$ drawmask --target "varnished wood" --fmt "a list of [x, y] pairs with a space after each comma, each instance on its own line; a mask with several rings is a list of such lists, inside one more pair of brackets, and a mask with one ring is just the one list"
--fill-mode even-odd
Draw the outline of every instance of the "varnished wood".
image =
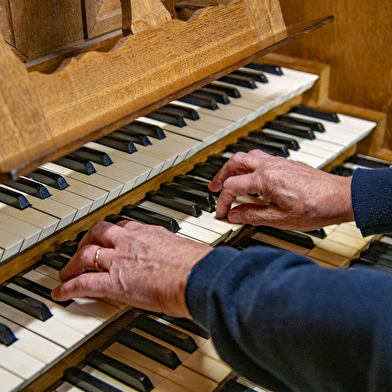
[[137, 0], [121, 0], [122, 14], [122, 28], [124, 36], [127, 36], [131, 34], [136, 34], [146, 30], [158, 27], [163, 24], [171, 21], [171, 16], [168, 10], [164, 6], [160, 0], [144, 0], [141, 2]]
[[[63, 70], [49, 76], [32, 72], [29, 76], [50, 131], [48, 135], [40, 135], [40, 146], [29, 143], [11, 133], [1, 147], [0, 173], [4, 173], [3, 180], [11, 174], [26, 173], [44, 161], [56, 159], [74, 150], [89, 140], [93, 140], [162, 105], [223, 75], [261, 55], [266, 53], [304, 33], [328, 23], [331, 19], [327, 18], [293, 29], [286, 39], [286, 32], [280, 30], [282, 25], [278, 10], [272, 8], [275, 14], [270, 13], [270, 2], [261, 3], [256, 0], [240, 0], [233, 5], [207, 8], [198, 19], [192, 22], [171, 21], [151, 30], [130, 36], [123, 46], [110, 54], [88, 53], [79, 61], [73, 61]], [[269, 9], [269, 19], [253, 18], [256, 2]], [[30, 163], [5, 153], [14, 142], [18, 142], [18, 156], [29, 157]], [[229, 17], [231, 27], [230, 31], [224, 30]], [[206, 33], [195, 37], [194, 30]], [[211, 24], [211, 18], [217, 23]], [[158, 41], [160, 45], [151, 45]]]
[[85, 357], [89, 352], [102, 346], [106, 343], [120, 330], [128, 326], [140, 313], [142, 312], [136, 309], [129, 310], [116, 320], [108, 325], [104, 329], [88, 340], [75, 350], [69, 354], [63, 359], [36, 380], [21, 390], [21, 392], [43, 392], [48, 388], [56, 381], [62, 377], [64, 371], [69, 367], [78, 365]]
[[10, 3], [10, 8], [12, 24], [14, 36], [14, 44], [15, 48], [31, 60], [73, 45], [83, 40], [83, 27], [80, 0], [55, 0], [51, 1], [41, 0], [12, 0]]
[[312, 0], [301, 1], [281, 0], [280, 3], [287, 25], [303, 20], [315, 18], [327, 14], [334, 14], [335, 22], [321, 31], [307, 36], [280, 49], [280, 53], [314, 61], [320, 61], [331, 65], [331, 82], [329, 98], [333, 100], [346, 103], [387, 113], [388, 117], [387, 130], [383, 144], [383, 148], [392, 148], [392, 69], [391, 65], [392, 57], [392, 30], [389, 25], [392, 18], [392, 2], [388, 1], [376, 0], [370, 2], [366, 0], [328, 0], [324, 1]]

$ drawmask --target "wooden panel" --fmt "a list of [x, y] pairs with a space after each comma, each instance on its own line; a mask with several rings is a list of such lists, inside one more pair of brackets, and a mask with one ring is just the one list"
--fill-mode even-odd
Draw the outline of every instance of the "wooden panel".
[[323, 29], [294, 42], [279, 50], [282, 53], [306, 59], [322, 61], [331, 65], [331, 75], [330, 98], [335, 100], [384, 112], [388, 114], [388, 120], [386, 137], [384, 143], [385, 147], [392, 148], [392, 45], [392, 30], [390, 26], [392, 15], [392, 2], [379, 0], [327, 0], [323, 1], [313, 0], [296, 1], [288, 0], [281, 0], [280, 3], [285, 20], [288, 24], [325, 15], [333, 14], [336, 21]]
[[[30, 143], [30, 138], [18, 138], [11, 132], [6, 134], [7, 143], [2, 144], [0, 150], [2, 173], [15, 173], [15, 166], [19, 171], [31, 171], [36, 163], [55, 159], [89, 141], [93, 140], [134, 119], [215, 79], [252, 60], [252, 56], [259, 56], [273, 50], [275, 46], [328, 22], [329, 18], [304, 26], [287, 38], [286, 30], [276, 30], [282, 23], [281, 13], [270, 14], [271, 0], [240, 0], [233, 5], [206, 8], [196, 21], [188, 22], [174, 20], [152, 29], [130, 36], [121, 47], [110, 53], [88, 53], [78, 60], [74, 60], [62, 71], [49, 75], [32, 72], [29, 76], [49, 128], [49, 134], [34, 143]], [[251, 11], [256, 2], [270, 18], [255, 18]], [[33, 160], [22, 170], [21, 166], [26, 163], [23, 156], [28, 154]], [[20, 147], [11, 155], [8, 150], [14, 142]], [[29, 126], [21, 128], [29, 134]], [[49, 146], [44, 149], [40, 148], [44, 142]], [[228, 31], [226, 27], [229, 22], [232, 28]]]
[[3, 37], [6, 41], [8, 43], [13, 46], [15, 45], [14, 34], [13, 30], [11, 14], [10, 9], [10, 0], [0, 0], [0, 31]]
[[15, 39], [15, 46], [21, 52], [30, 60], [34, 59], [65, 48], [82, 40], [83, 36], [82, 10], [80, 0], [53, 0], [49, 1], [43, 0], [10, 0], [10, 6]]
[[99, 36], [115, 30], [121, 29], [121, 4], [120, 0], [83, 0], [85, 11], [85, 23], [86, 29], [85, 34], [85, 38], [91, 38]]

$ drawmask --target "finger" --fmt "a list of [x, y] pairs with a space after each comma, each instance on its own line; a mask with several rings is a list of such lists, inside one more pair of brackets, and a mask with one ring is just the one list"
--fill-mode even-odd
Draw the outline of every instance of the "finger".
[[[97, 271], [97, 266], [102, 270], [109, 271], [113, 249], [106, 248], [95, 245], [87, 245], [79, 249], [75, 254], [70, 260], [64, 268], [60, 271], [59, 276], [61, 280], [66, 281], [70, 280], [77, 276], [82, 274], [87, 271]], [[94, 263], [97, 262], [97, 265]]]
[[222, 190], [224, 181], [230, 177], [248, 173], [252, 172], [258, 167], [257, 160], [261, 157], [250, 154], [242, 153], [240, 152], [233, 155], [225, 165], [221, 169], [216, 175], [209, 185], [209, 189], [214, 192], [218, 192]]
[[280, 207], [272, 205], [243, 204], [232, 209], [228, 215], [228, 220], [233, 223], [244, 224], [249, 224], [255, 226], [264, 225], [284, 229], [289, 229], [298, 225], [298, 219], [289, 216], [278, 208]]
[[258, 194], [262, 193], [258, 182], [253, 173], [249, 173], [251, 174], [240, 175], [233, 177], [227, 178], [223, 185], [222, 190], [218, 199], [216, 209], [216, 217], [221, 218], [226, 217], [230, 209], [232, 204], [238, 196], [245, 196], [251, 194]]
[[72, 298], [93, 297], [108, 297], [110, 286], [111, 288], [109, 274], [98, 274], [90, 273], [88, 274], [84, 274], [64, 283], [60, 286], [52, 290], [52, 298], [57, 301], [66, 301]]
[[78, 251], [85, 246], [89, 244], [101, 245], [106, 248], [114, 248], [117, 240], [120, 236], [121, 227], [105, 221], [96, 222], [84, 236], [80, 242], [78, 249]]

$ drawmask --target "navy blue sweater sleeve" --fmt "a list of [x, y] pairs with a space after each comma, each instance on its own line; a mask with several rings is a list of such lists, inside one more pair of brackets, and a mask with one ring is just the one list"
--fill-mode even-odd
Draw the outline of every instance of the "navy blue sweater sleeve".
[[212, 337], [219, 354], [238, 373], [259, 384], [274, 391], [328, 391], [333, 392], [392, 391], [392, 274], [364, 268], [341, 270], [323, 268], [303, 257], [290, 252], [262, 247], [256, 247], [241, 251], [226, 247], [216, 249], [199, 262], [191, 272], [186, 289], [187, 306], [193, 318], [211, 331]]
[[355, 219], [357, 225], [360, 229], [362, 234], [365, 236], [372, 234], [392, 233], [392, 168], [386, 168], [377, 170], [361, 169], [355, 170], [352, 180], [351, 193], [352, 191], [352, 201]]

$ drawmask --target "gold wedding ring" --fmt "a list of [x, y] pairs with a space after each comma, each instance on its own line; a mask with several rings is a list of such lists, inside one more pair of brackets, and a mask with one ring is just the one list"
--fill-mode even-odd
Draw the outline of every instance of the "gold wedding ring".
[[98, 271], [96, 272], [105, 272], [104, 270], [99, 267], [98, 262], [99, 255], [101, 248], [102, 247], [98, 247], [98, 249], [96, 250], [94, 262], [96, 270]]

